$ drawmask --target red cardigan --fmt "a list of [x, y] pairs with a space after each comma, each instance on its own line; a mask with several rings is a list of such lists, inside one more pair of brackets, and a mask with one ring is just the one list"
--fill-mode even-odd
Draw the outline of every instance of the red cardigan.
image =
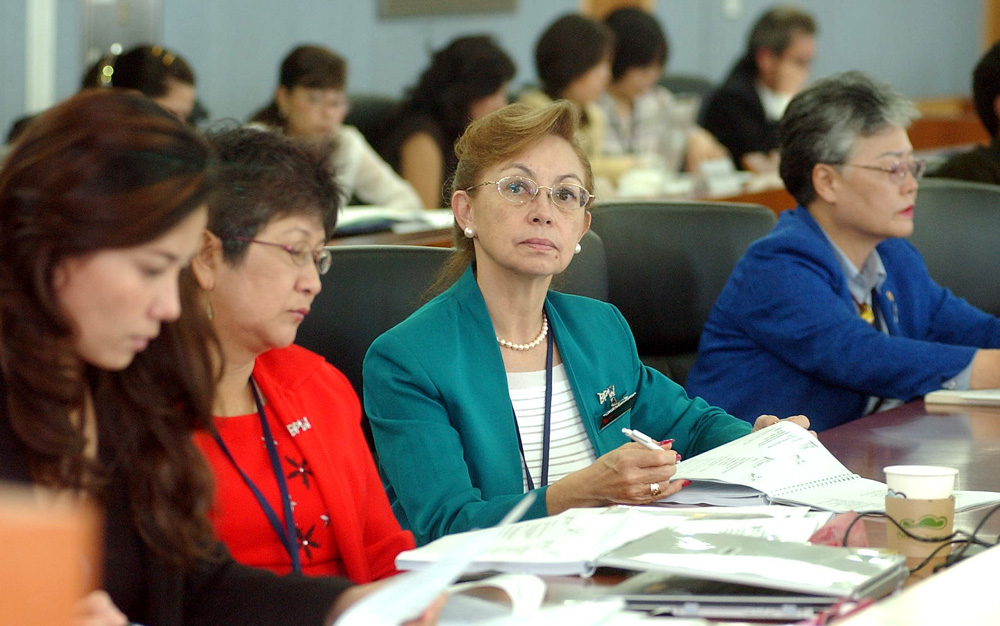
[[[293, 438], [274, 436], [294, 443], [309, 467], [323, 505], [330, 516], [329, 525], [311, 539], [321, 545], [333, 544], [346, 576], [356, 583], [370, 582], [396, 573], [394, 559], [398, 552], [415, 547], [412, 533], [402, 530], [392, 512], [360, 426], [360, 402], [346, 377], [318, 355], [293, 344], [287, 348], [268, 351], [256, 359], [253, 375], [265, 398], [272, 429], [275, 417]], [[234, 510], [247, 501], [249, 491], [209, 433], [195, 433], [195, 442], [203, 451], [218, 479], [214, 522], [220, 539], [228, 545], [236, 561], [285, 573], [290, 572], [290, 561], [274, 533], [269, 529], [247, 543], [243, 526], [233, 523]], [[243, 459], [259, 450], [261, 464], [267, 465], [267, 453], [259, 441], [240, 442], [227, 440], [226, 444], [237, 459]], [[281, 507], [276, 484], [257, 483], [280, 516]], [[254, 500], [252, 509], [237, 514], [263, 519], [263, 514]], [[275, 554], [282, 555], [280, 564], [275, 565]], [[252, 476], [256, 476], [251, 467], [243, 467]], [[240, 490], [238, 500], [234, 500], [235, 490]]]

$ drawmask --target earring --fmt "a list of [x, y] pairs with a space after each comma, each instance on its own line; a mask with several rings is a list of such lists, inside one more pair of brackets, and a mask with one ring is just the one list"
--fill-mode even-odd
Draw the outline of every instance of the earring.
[[470, 227], [466, 227], [464, 230], [464, 234], [466, 238], [474, 238], [475, 234], [475, 231]]
[[206, 293], [205, 303], [206, 301], [206, 312], [208, 320], [210, 321], [214, 320], [214, 310], [211, 301], [210, 296], [209, 298]]
[[575, 254], [579, 254], [581, 252], [582, 248], [580, 243], [578, 243], [575, 245], [574, 252]]

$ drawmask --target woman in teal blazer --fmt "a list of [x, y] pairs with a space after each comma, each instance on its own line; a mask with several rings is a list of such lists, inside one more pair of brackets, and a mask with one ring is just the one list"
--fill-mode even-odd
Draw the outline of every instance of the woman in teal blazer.
[[[647, 503], [678, 491], [681, 483], [669, 484], [678, 457], [694, 455], [748, 433], [752, 427], [699, 399], [690, 399], [680, 386], [640, 362], [630, 329], [617, 309], [601, 301], [549, 291], [551, 277], [565, 269], [589, 225], [592, 176], [587, 158], [574, 140], [578, 114], [565, 102], [537, 110], [514, 104], [471, 124], [456, 146], [460, 161], [455, 175], [453, 201], [459, 250], [450, 268], [455, 284], [374, 342], [366, 357], [363, 375], [366, 407], [393, 509], [403, 526], [413, 531], [419, 545], [446, 534], [494, 525], [532, 488], [538, 496], [526, 517], [540, 517], [573, 507]], [[507, 377], [528, 372], [540, 382], [536, 408], [556, 424], [567, 413], [579, 430], [574, 449], [580, 458], [595, 459], [575, 470], [546, 476], [550, 466], [558, 467], [564, 430], [560, 427], [525, 428], [527, 409], [513, 400]], [[622, 427], [640, 430], [663, 442], [657, 450], [628, 442]], [[549, 372], [563, 370], [570, 392], [554, 396]], [[525, 450], [552, 449], [551, 460], [543, 451], [541, 463]], [[755, 428], [778, 421], [774, 416], [763, 416]]]

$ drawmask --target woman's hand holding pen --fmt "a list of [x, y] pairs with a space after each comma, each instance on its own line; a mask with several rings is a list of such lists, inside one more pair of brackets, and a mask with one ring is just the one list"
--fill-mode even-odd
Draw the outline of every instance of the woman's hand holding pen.
[[676, 493], [684, 486], [685, 481], [670, 483], [680, 456], [671, 449], [672, 439], [656, 445], [655, 451], [640, 443], [630, 442], [600, 457], [590, 466], [572, 473], [549, 486], [546, 495], [547, 510], [550, 515], [575, 507], [605, 506], [612, 504], [647, 504]]

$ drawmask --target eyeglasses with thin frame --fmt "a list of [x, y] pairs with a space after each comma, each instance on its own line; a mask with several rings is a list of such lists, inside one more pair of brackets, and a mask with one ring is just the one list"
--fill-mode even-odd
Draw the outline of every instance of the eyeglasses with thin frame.
[[541, 189], [547, 190], [549, 198], [556, 207], [565, 213], [576, 213], [586, 208], [596, 197], [589, 192], [585, 187], [574, 183], [564, 182], [551, 187], [539, 185], [533, 180], [525, 176], [513, 175], [501, 178], [496, 181], [488, 181], [466, 188], [467, 192], [479, 187], [489, 185], [495, 185], [498, 192], [503, 199], [513, 204], [524, 205], [535, 199]]
[[265, 241], [239, 236], [231, 236], [224, 238], [277, 247], [287, 252], [296, 266], [303, 267], [311, 260], [315, 265], [320, 275], [326, 274], [330, 269], [332, 262], [332, 252], [325, 247], [318, 250], [312, 249], [303, 243], [291, 245]]
[[911, 174], [916, 181], [921, 179], [926, 170], [926, 162], [922, 160], [914, 160], [912, 161], [895, 161], [888, 167], [847, 163], [841, 164], [845, 166], [873, 170], [887, 173], [892, 181], [896, 183], [902, 183], [905, 179], [907, 173]]

